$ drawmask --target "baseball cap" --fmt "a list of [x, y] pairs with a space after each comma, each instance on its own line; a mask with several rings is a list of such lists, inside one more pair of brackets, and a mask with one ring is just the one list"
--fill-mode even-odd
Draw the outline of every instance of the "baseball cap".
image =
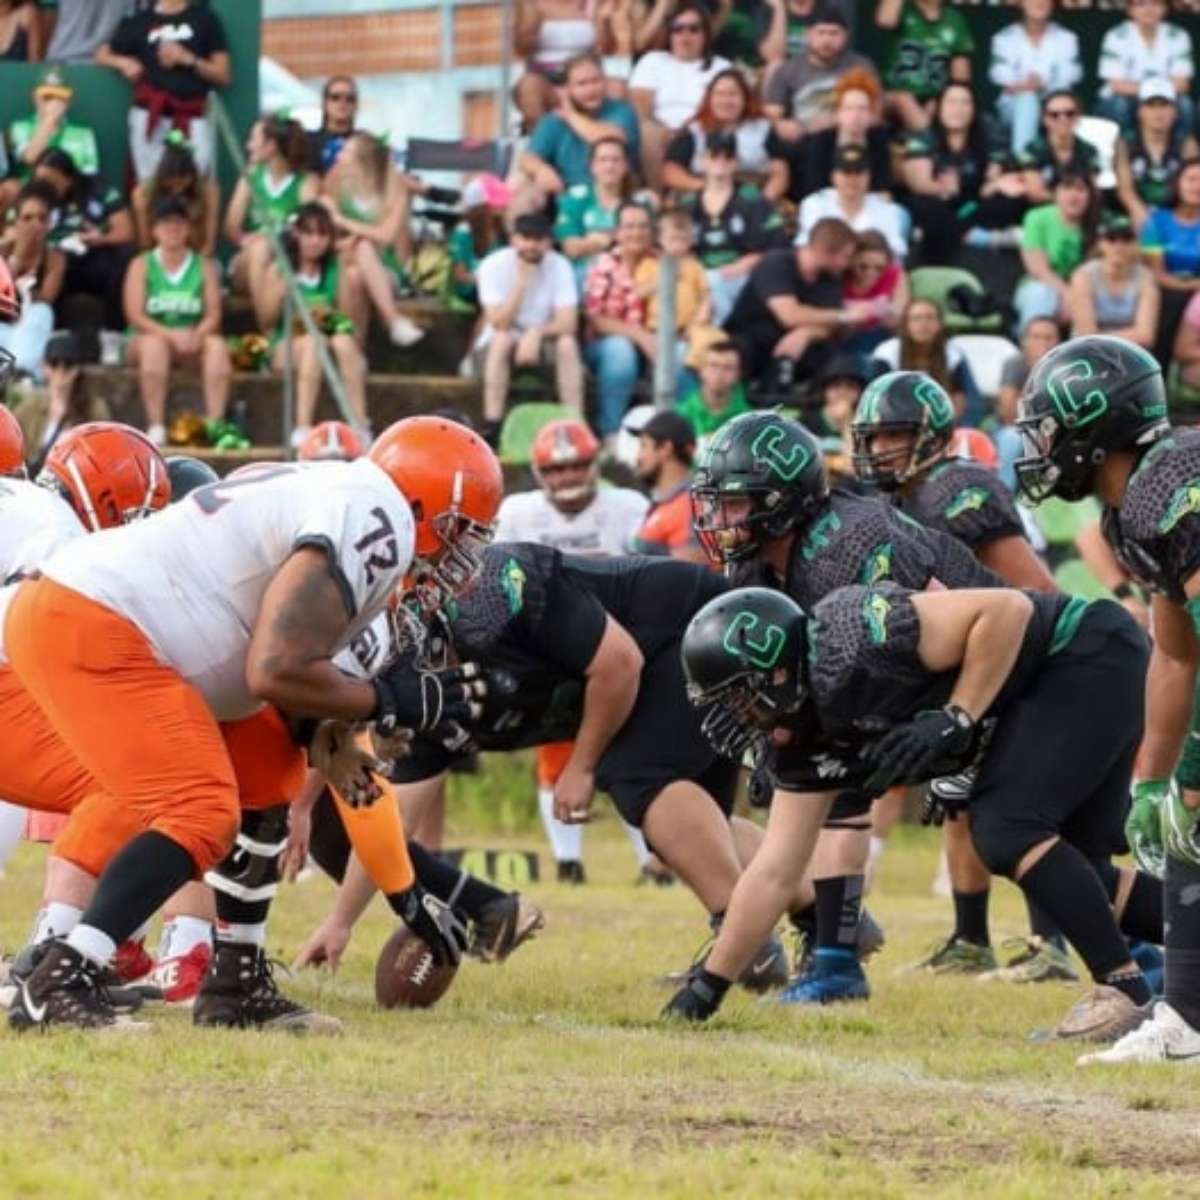
[[1170, 81], [1161, 77], [1150, 77], [1142, 81], [1139, 87], [1137, 99], [1139, 103], [1143, 103], [1155, 100], [1163, 100], [1175, 104], [1178, 100], [1176, 89]]
[[837, 380], [853, 380], [861, 385], [865, 385], [868, 378], [857, 357], [852, 355], [840, 355], [832, 358], [822, 373], [820, 379], [821, 384], [825, 385]]
[[849, 23], [845, 13], [836, 5], [826, 3], [818, 5], [807, 21], [807, 25], [836, 25], [845, 30], [849, 31]]
[[1135, 232], [1130, 218], [1123, 213], [1109, 213], [1102, 217], [1098, 226], [1098, 234], [1101, 238], [1126, 236], [1132, 237]]
[[669, 410], [664, 410], [654, 414], [642, 425], [639, 432], [643, 436], [648, 436], [658, 443], [669, 442], [678, 453], [684, 455], [695, 446], [696, 436], [692, 425], [679, 413]]
[[44, 361], [76, 365], [83, 361], [82, 347], [76, 333], [69, 329], [61, 329], [52, 333], [46, 342], [42, 356]]
[[35, 96], [43, 95], [48, 97], [69, 100], [73, 94], [73, 89], [67, 81], [62, 69], [57, 65], [51, 64], [43, 70], [34, 89]]
[[528, 238], [547, 239], [552, 236], [552, 227], [550, 221], [542, 211], [524, 213], [517, 217], [514, 223], [514, 232]]
[[155, 205], [153, 211], [153, 218], [154, 222], [175, 218], [181, 218], [185, 220], [190, 220], [190, 211], [186, 202], [182, 197], [174, 196], [164, 196]]
[[737, 158], [737, 145], [735, 133], [725, 130], [719, 130], [708, 134], [705, 141], [705, 151], [712, 155]]
[[847, 144], [841, 146], [836, 150], [831, 168], [836, 171], [859, 173], [869, 172], [869, 164], [865, 147], [857, 144]]

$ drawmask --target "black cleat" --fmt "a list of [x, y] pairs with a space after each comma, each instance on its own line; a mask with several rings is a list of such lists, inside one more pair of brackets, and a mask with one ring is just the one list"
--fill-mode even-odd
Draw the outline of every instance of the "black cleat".
[[[776, 935], [772, 933], [764, 943], [749, 965], [742, 971], [736, 982], [752, 993], [763, 993], [773, 989], [785, 987], [789, 981], [789, 965], [786, 950]], [[714, 918], [710, 920], [713, 932], [697, 953], [692, 963], [685, 970], [672, 972], [659, 978], [659, 984], [674, 986], [688, 986], [704, 968], [708, 956], [720, 927], [719, 919]]]
[[134, 1031], [149, 1029], [148, 1023], [132, 1021], [114, 1007], [104, 980], [105, 970], [85, 957], [64, 941], [56, 939], [39, 945], [36, 964], [27, 975], [15, 977], [16, 993], [8, 1016], [10, 1027], [18, 1031], [57, 1025], [92, 1030], [117, 1029]]
[[[50, 941], [27, 944], [6, 963], [7, 977], [0, 987], [0, 1007], [11, 1008], [19, 993], [19, 984], [31, 975], [47, 951]], [[141, 989], [124, 985], [115, 971], [107, 966], [98, 969], [100, 984], [104, 987], [109, 1002], [118, 1015], [129, 1014], [140, 1010], [145, 998]]]
[[581, 885], [586, 883], [586, 875], [583, 863], [579, 860], [562, 860], [557, 863], [557, 882], [575, 885]]

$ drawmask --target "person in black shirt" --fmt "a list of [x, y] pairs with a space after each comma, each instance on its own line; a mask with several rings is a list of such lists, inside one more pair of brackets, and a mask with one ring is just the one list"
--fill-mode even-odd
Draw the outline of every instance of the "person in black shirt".
[[227, 87], [232, 79], [228, 42], [222, 21], [209, 7], [184, 0], [158, 0], [152, 8], [121, 21], [110, 41], [96, 53], [96, 63], [118, 70], [135, 89], [129, 117], [131, 161], [139, 183], [154, 173], [168, 133], [178, 127], [193, 144], [202, 174], [210, 170], [210, 135], [205, 117], [206, 100], [212, 89]]
[[310, 169], [322, 177], [331, 169], [346, 142], [354, 133], [359, 101], [357, 85], [351, 76], [335, 75], [326, 82], [322, 95], [322, 127], [309, 137], [311, 153]]

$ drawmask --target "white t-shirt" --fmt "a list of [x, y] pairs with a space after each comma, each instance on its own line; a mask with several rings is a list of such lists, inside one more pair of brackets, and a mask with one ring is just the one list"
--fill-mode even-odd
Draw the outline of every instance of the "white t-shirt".
[[1023, 24], [1017, 22], [1000, 30], [992, 39], [989, 78], [999, 88], [1023, 84], [1030, 74], [1039, 75], [1045, 92], [1074, 88], [1082, 78], [1078, 36], [1054, 22], [1049, 23], [1039, 43], [1033, 44]]
[[855, 232], [875, 230], [885, 237], [894, 255], [901, 260], [906, 257], [908, 248], [905, 220], [901, 207], [880, 194], [868, 193], [860, 210], [852, 219], [844, 212], [834, 187], [826, 187], [807, 196], [801, 203], [799, 214], [799, 228], [795, 241], [796, 246], [806, 244], [816, 223], [826, 217], [835, 217], [847, 222]]
[[642, 89], [654, 92], [653, 118], [671, 130], [678, 130], [695, 117], [700, 107], [707, 86], [713, 77], [730, 66], [729, 61], [719, 56], [713, 56], [708, 66], [704, 66], [702, 60], [682, 61], [666, 51], [649, 51], [636, 64], [629, 80], [629, 88], [633, 90]]
[[1118, 79], [1140, 82], [1151, 77], [1173, 80], [1179, 76], [1194, 77], [1192, 40], [1181, 26], [1166, 22], [1161, 24], [1152, 43], [1148, 45], [1131, 19], [1112, 28], [1104, 35], [1099, 56], [1098, 75], [1105, 83], [1100, 95], [1113, 96], [1108, 81]]
[[592, 503], [579, 513], [567, 514], [556, 508], [541, 489], [508, 495], [502, 502], [497, 519], [495, 541], [527, 541], [549, 546], [566, 553], [596, 556], [615, 556], [628, 553], [631, 542], [644, 520], [650, 502], [641, 493], [621, 487], [606, 487], [598, 490]]
[[201, 692], [218, 720], [238, 720], [253, 714], [263, 705], [248, 689], [245, 673], [247, 651], [266, 589], [282, 565], [300, 547], [324, 548], [346, 604], [349, 623], [342, 645], [348, 644], [380, 614], [411, 564], [415, 533], [410, 505], [387, 475], [368, 458], [349, 463], [311, 463], [263, 466], [259, 471], [198, 489], [183, 501], [143, 521], [76, 540], [53, 555], [42, 567], [43, 574], [127, 617], [146, 635], [159, 657]]
[[[517, 317], [516, 328], [520, 331], [548, 325], [558, 309], [578, 306], [579, 300], [575, 274], [569, 261], [557, 251], [549, 250], [543, 257], [532, 280], [526, 290]], [[517, 251], [511, 246], [492, 251], [479, 265], [476, 282], [480, 304], [485, 308], [504, 304], [517, 286]], [[491, 340], [492, 327], [485, 323], [476, 345], [481, 348]]]

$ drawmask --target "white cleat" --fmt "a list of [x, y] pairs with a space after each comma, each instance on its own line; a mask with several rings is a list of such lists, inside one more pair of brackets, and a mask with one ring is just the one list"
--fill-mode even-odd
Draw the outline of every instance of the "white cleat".
[[1110, 1065], [1130, 1064], [1189, 1063], [1200, 1065], [1200, 1033], [1194, 1029], [1167, 1003], [1160, 1001], [1155, 1004], [1152, 1017], [1130, 1032], [1106, 1049], [1083, 1055], [1077, 1061], [1077, 1065], [1103, 1064]]

